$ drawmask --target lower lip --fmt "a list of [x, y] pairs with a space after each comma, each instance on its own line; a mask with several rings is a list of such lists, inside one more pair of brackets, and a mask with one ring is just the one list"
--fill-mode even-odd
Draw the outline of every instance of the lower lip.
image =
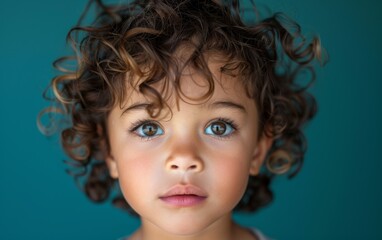
[[197, 205], [203, 202], [206, 198], [206, 197], [199, 196], [195, 195], [173, 195], [175, 196], [161, 197], [160, 199], [167, 204], [178, 207], [188, 207]]

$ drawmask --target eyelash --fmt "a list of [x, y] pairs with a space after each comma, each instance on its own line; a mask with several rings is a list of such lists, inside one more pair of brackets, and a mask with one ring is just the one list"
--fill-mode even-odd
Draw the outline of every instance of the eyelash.
[[135, 133], [138, 129], [140, 127], [144, 125], [145, 124], [151, 123], [155, 123], [157, 125], [161, 128], [162, 128], [159, 123], [150, 119], [140, 119], [133, 123], [132, 124], [128, 131], [134, 135], [142, 139], [143, 140], [149, 140], [156, 137], [157, 136], [141, 136]]
[[233, 130], [232, 132], [227, 135], [222, 136], [218, 135], [212, 135], [212, 136], [222, 140], [226, 140], [233, 136], [233, 135], [237, 133], [238, 129], [238, 125], [232, 120], [227, 118], [219, 118], [210, 122], [207, 126], [215, 122], [224, 122], [224, 123], [229, 125]]
[[[128, 131], [143, 140], [149, 140], [158, 136], [141, 136], [136, 133], [135, 133], [138, 129], [140, 127], [145, 124], [152, 123], [156, 124], [157, 125], [162, 129], [163, 129], [160, 125], [159, 123], [150, 119], [140, 119], [133, 123], [132, 124]], [[230, 134], [222, 136], [218, 135], [215, 135], [207, 134], [220, 139], [226, 139], [230, 138], [233, 134], [235, 134], [238, 129], [238, 127], [236, 123], [232, 120], [227, 118], [218, 118], [213, 120], [208, 123], [206, 128], [210, 126], [213, 123], [218, 122], [222, 122], [229, 125], [233, 130]]]

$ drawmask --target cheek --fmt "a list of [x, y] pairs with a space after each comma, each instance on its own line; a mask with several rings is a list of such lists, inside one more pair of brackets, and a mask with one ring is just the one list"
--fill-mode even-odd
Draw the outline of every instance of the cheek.
[[221, 154], [215, 156], [214, 173], [218, 183], [217, 185], [218, 191], [220, 196], [229, 201], [226, 201], [234, 207], [242, 197], [245, 191], [248, 181], [249, 177], [250, 159], [250, 155], [245, 152], [242, 148], [238, 147], [237, 148], [233, 147], [228, 151]]
[[153, 152], [149, 150], [153, 148], [152, 147], [142, 143], [135, 139], [131, 138], [123, 137], [125, 138], [119, 137], [114, 145], [113, 152], [113, 156], [117, 163], [118, 171], [120, 178], [124, 178], [129, 177], [133, 180], [133, 176], [148, 176], [152, 168], [153, 163], [157, 162], [156, 155], [151, 153]]
[[[144, 196], [145, 192], [150, 192], [154, 188], [152, 178], [158, 175], [157, 167], [155, 164], [156, 160], [154, 156], [143, 151], [135, 151], [131, 149], [124, 149], [124, 151], [119, 153], [116, 157], [117, 161], [120, 187], [123, 194], [128, 202], [133, 205], [139, 202], [143, 200], [136, 197], [143, 195]], [[136, 194], [141, 193], [143, 194]]]

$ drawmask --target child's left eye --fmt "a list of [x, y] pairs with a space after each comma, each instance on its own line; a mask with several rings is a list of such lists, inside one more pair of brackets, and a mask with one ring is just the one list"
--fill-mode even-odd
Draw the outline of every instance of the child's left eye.
[[218, 120], [209, 124], [205, 130], [205, 133], [208, 135], [212, 135], [220, 137], [226, 137], [230, 135], [236, 130], [232, 122], [228, 122], [225, 120]]

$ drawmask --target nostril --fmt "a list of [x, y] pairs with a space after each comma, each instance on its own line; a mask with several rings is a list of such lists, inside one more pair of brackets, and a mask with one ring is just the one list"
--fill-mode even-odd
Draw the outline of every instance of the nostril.
[[168, 162], [166, 165], [166, 169], [175, 173], [180, 171], [183, 172], [189, 171], [194, 172], [198, 172], [202, 170], [203, 169], [203, 165], [200, 163], [196, 161], [191, 162], [175, 161], [171, 161], [173, 162]]

